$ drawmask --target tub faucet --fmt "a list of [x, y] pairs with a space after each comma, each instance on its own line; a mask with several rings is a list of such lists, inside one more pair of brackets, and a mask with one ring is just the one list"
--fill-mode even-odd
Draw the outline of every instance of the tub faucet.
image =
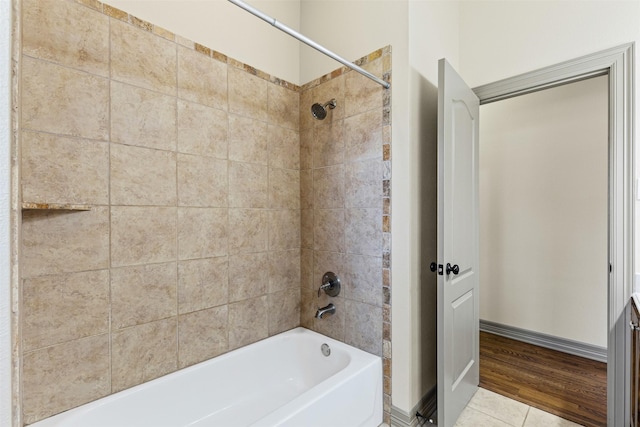
[[324, 314], [335, 314], [336, 310], [335, 304], [331, 303], [330, 303], [326, 306], [318, 309], [315, 316], [316, 318], [321, 319], [326, 315]]

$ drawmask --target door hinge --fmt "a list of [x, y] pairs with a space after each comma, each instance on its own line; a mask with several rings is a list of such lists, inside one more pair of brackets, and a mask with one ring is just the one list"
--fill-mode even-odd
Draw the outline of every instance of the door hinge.
[[433, 261], [430, 265], [430, 270], [433, 272], [437, 272], [438, 275], [443, 275], [444, 273], [444, 268], [442, 264], [438, 264], [434, 262]]

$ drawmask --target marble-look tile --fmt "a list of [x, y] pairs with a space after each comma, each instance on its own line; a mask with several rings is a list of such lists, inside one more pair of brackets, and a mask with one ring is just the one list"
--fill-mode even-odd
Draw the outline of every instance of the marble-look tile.
[[22, 319], [22, 336], [23, 350], [28, 351], [76, 339], [108, 332], [109, 328], [109, 274], [107, 269], [94, 271], [46, 276], [24, 280], [22, 291]]
[[176, 96], [177, 90], [177, 75], [176, 71], [177, 55], [175, 44], [149, 32], [141, 31], [133, 26], [117, 20], [111, 20], [111, 73], [112, 79]]
[[22, 197], [23, 201], [46, 203], [109, 204], [109, 147], [107, 143], [71, 138], [60, 137], [55, 135], [23, 131], [22, 136], [22, 148], [21, 173]]
[[375, 159], [366, 161], [349, 163], [345, 168], [345, 207], [350, 208], [380, 208], [382, 205], [382, 161]]
[[179, 368], [183, 368], [190, 365], [212, 358], [225, 352], [228, 350], [228, 330], [227, 326], [228, 310], [228, 306], [222, 306], [194, 312], [179, 316], [178, 328]]
[[176, 101], [174, 97], [122, 83], [111, 81], [111, 141], [124, 144], [164, 150], [175, 151], [177, 138], [176, 125]]
[[508, 398], [480, 387], [469, 402], [468, 406], [481, 412], [503, 421], [509, 425], [522, 426], [527, 415], [529, 409], [528, 405]]
[[304, 131], [312, 128], [314, 124], [315, 120], [311, 114], [311, 108], [312, 104], [320, 101], [315, 101], [313, 95], [313, 89], [307, 89], [300, 92], [300, 102], [299, 127], [300, 131]]
[[181, 260], [224, 256], [228, 254], [229, 230], [227, 209], [219, 208], [178, 208], [178, 258]]
[[376, 109], [345, 119], [344, 139], [345, 141], [345, 161], [357, 161], [371, 159], [382, 159], [382, 110]]
[[463, 410], [454, 427], [515, 427], [500, 420], [483, 413], [469, 406], [468, 406]]
[[314, 320], [315, 313], [317, 309], [316, 298], [316, 293], [308, 289], [301, 289], [300, 316], [300, 326], [304, 327], [308, 329], [314, 330], [314, 326], [315, 318]]
[[233, 115], [229, 115], [229, 159], [235, 161], [261, 164], [268, 165], [268, 150], [267, 123], [249, 118]]
[[176, 204], [176, 154], [171, 152], [118, 144], [111, 144], [110, 166], [111, 203], [115, 205], [152, 206], [168, 206]]
[[23, 422], [29, 424], [71, 408], [108, 395], [111, 390], [110, 383], [109, 338], [108, 333], [72, 341], [24, 354], [23, 359], [22, 382], [22, 398]]
[[106, 77], [109, 73], [109, 18], [98, 12], [71, 2], [44, 2], [37, 0], [25, 0], [22, 6], [22, 50], [24, 54]]
[[549, 413], [545, 412], [533, 407], [530, 407], [523, 427], [580, 427], [580, 424], [575, 423], [565, 419], [561, 418]]
[[301, 209], [301, 218], [300, 222], [301, 232], [301, 248], [312, 249], [314, 248], [314, 209]]
[[313, 165], [313, 157], [314, 129], [312, 126], [311, 128], [305, 129], [300, 132], [300, 169], [311, 169]]
[[178, 201], [179, 206], [228, 207], [228, 161], [226, 160], [183, 154], [178, 154], [177, 169]]
[[313, 170], [313, 183], [314, 205], [317, 209], [334, 209], [343, 208], [345, 204], [345, 169], [343, 165], [336, 165], [334, 166], [326, 167]]
[[314, 249], [317, 251], [324, 251], [343, 252], [345, 248], [345, 211], [342, 209], [316, 209], [314, 212]]
[[214, 59], [194, 50], [179, 46], [178, 49], [178, 96], [183, 99], [196, 102], [223, 110], [227, 110], [227, 64]]
[[151, 263], [165, 262], [175, 260], [176, 256], [176, 236], [177, 232], [176, 215], [176, 207], [131, 207], [111, 206], [111, 267]]
[[273, 210], [269, 212], [269, 250], [276, 251], [300, 248], [300, 209], [283, 209], [281, 210]]
[[100, 140], [107, 140], [109, 136], [109, 84], [107, 79], [40, 60], [24, 57], [22, 63], [22, 101], [22, 112], [21, 117], [23, 129], [34, 130]]
[[313, 289], [315, 290], [313, 278], [314, 278], [313, 270], [314, 262], [314, 251], [311, 249], [301, 249], [300, 254], [300, 287], [303, 289]]
[[159, 377], [177, 369], [177, 319], [174, 317], [132, 327], [112, 333], [111, 351], [112, 377], [112, 391], [116, 392]]
[[22, 277], [26, 278], [48, 274], [104, 269], [108, 267], [109, 259], [109, 208], [97, 206], [90, 211], [75, 212], [63, 211], [53, 211], [49, 212], [35, 211], [23, 212], [22, 221], [22, 240], [21, 269]]
[[365, 256], [348, 254], [343, 258], [345, 259], [343, 289], [345, 298], [381, 307], [383, 302], [382, 267], [382, 261], [381, 257]]
[[268, 336], [268, 310], [267, 295], [259, 297], [253, 298], [234, 303], [228, 305], [229, 313], [229, 349], [232, 350], [255, 342]]
[[294, 288], [271, 294], [268, 295], [268, 332], [270, 336], [280, 333], [299, 326], [300, 322], [300, 288]]
[[298, 130], [299, 126], [300, 102], [300, 97], [298, 92], [291, 90], [275, 84], [268, 84], [268, 94], [267, 99], [268, 121], [278, 126], [294, 130]]
[[340, 164], [344, 162], [345, 141], [344, 124], [344, 119], [330, 123], [324, 123], [315, 125], [315, 135], [312, 145], [313, 168], [315, 168]]
[[128, 327], [166, 318], [177, 315], [177, 271], [175, 262], [168, 263], [131, 266], [111, 269], [111, 322], [113, 330], [121, 329]]
[[300, 287], [300, 273], [301, 269], [300, 258], [300, 249], [295, 249], [286, 251], [269, 252], [270, 267], [268, 291], [270, 294], [286, 290]]
[[345, 300], [345, 342], [350, 345], [376, 355], [382, 356], [382, 309], [383, 308], [351, 300]]
[[[382, 109], [383, 105], [383, 87], [371, 80], [355, 72], [352, 71], [345, 74], [345, 116], [350, 117], [369, 110], [378, 109]], [[383, 63], [381, 58], [363, 65], [363, 68], [376, 76], [382, 76], [383, 73], [382, 68]]]
[[183, 153], [200, 155], [225, 159], [228, 157], [228, 117], [226, 112], [221, 110], [181, 100], [178, 100], [178, 134], [177, 139], [178, 151]]
[[313, 178], [313, 170], [300, 170], [300, 207], [303, 209], [313, 209], [314, 205]]
[[269, 258], [268, 252], [258, 252], [243, 254], [233, 255], [229, 257], [229, 302], [235, 302], [264, 295], [268, 290], [268, 277], [270, 269]]
[[299, 170], [279, 169], [269, 168], [269, 206], [273, 209], [300, 209], [300, 174]]
[[264, 210], [254, 209], [235, 209], [229, 209], [229, 254], [256, 252], [266, 251], [268, 249], [269, 227], [269, 221], [268, 212]]
[[264, 122], [268, 121], [268, 111], [267, 107], [269, 82], [242, 70], [233, 67], [229, 67], [228, 74], [228, 99], [230, 112], [245, 117], [249, 117]]
[[229, 162], [229, 207], [256, 208], [266, 208], [268, 204], [268, 167], [264, 165], [248, 163], [234, 162]]
[[178, 310], [180, 314], [183, 314], [222, 305], [227, 303], [229, 299], [228, 294], [229, 283], [228, 264], [227, 256], [221, 257], [190, 260], [186, 261], [180, 261], [178, 264]]
[[269, 162], [269, 166], [273, 168], [292, 169], [300, 169], [300, 136], [297, 131], [277, 126], [268, 125], [268, 140]]
[[380, 256], [382, 251], [382, 218], [381, 209], [362, 209], [345, 209], [345, 249], [347, 253], [374, 256]]

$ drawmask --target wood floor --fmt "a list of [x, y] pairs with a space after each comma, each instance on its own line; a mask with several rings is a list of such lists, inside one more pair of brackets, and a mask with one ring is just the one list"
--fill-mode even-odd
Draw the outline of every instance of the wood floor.
[[606, 391], [607, 387], [606, 364], [502, 337], [490, 333], [480, 332], [480, 386], [489, 390], [580, 424], [590, 427], [606, 427]]

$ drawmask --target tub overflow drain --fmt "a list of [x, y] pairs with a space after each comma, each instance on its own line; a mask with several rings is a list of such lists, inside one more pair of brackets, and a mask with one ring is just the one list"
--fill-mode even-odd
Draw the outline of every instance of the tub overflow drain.
[[331, 354], [331, 350], [328, 344], [324, 343], [321, 347], [322, 354], [325, 356], [329, 356]]

